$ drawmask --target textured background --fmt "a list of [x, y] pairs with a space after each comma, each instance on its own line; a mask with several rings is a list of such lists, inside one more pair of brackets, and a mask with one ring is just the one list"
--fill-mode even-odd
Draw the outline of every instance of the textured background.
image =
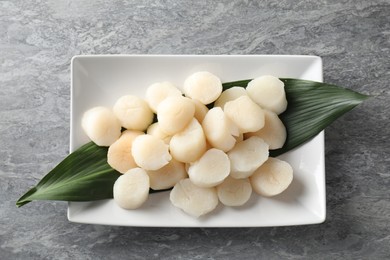
[[[153, 259], [235, 259], [240, 258], [289, 259], [390, 259], [390, 137], [389, 133], [390, 105], [389, 81], [390, 77], [390, 0], [379, 1], [347, 0], [293, 1], [281, 0], [269, 1], [151, 1], [73, 0], [29, 1], [0, 1], [0, 253], [0, 259]], [[327, 221], [319, 225], [271, 228], [207, 229], [131, 228], [75, 224], [67, 221], [66, 214], [67, 205], [63, 202], [37, 202], [18, 209], [14, 206], [16, 199], [68, 154], [70, 59], [75, 54], [114, 54], [308, 54], [321, 56], [324, 62], [324, 81], [341, 85], [374, 97], [341, 118], [326, 130]]]

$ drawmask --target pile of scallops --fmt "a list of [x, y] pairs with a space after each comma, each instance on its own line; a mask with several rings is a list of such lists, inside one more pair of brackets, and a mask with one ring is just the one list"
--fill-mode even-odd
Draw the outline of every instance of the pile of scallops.
[[[171, 189], [170, 200], [173, 205], [190, 215], [198, 217], [211, 212], [220, 203], [232, 207], [244, 205], [250, 198], [253, 190], [260, 195], [269, 197], [279, 194], [289, 186], [293, 178], [293, 169], [288, 163], [279, 159], [269, 157], [269, 150], [281, 148], [286, 140], [286, 130], [278, 115], [286, 109], [287, 105], [284, 83], [274, 76], [267, 75], [256, 78], [248, 83], [247, 88], [233, 87], [223, 91], [221, 80], [216, 75], [202, 70], [191, 75], [183, 83], [183, 92], [168, 81], [153, 84], [147, 88], [145, 98], [129, 95], [120, 97], [112, 108], [102, 107], [95, 107], [85, 112], [82, 119], [82, 127], [90, 139], [99, 146], [108, 146], [107, 162], [114, 169], [123, 174], [116, 181], [113, 188], [114, 201], [123, 209], [137, 209], [148, 199], [150, 189], [157, 190]], [[214, 103], [213, 107], [209, 110], [206, 105]], [[153, 122], [156, 114], [158, 122]]]

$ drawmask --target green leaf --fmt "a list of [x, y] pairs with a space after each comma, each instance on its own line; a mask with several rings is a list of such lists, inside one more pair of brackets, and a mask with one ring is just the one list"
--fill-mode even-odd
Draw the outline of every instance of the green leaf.
[[43, 178], [36, 186], [31, 189], [18, 200], [16, 205], [20, 207], [34, 200], [53, 200], [76, 201], [86, 201], [112, 198], [113, 194], [112, 186], [120, 174], [110, 167], [107, 162], [107, 148], [96, 146], [93, 142], [89, 142], [78, 149], [69, 155]]
[[[310, 140], [338, 118], [355, 107], [369, 97], [351, 90], [343, 88], [330, 84], [304, 80], [296, 79], [280, 79], [284, 82], [288, 106], [286, 111], [279, 116], [287, 129], [287, 139], [283, 147], [280, 149], [270, 151], [270, 156], [275, 157], [293, 149], [298, 146]], [[223, 84], [225, 89], [236, 86], [246, 87], [250, 80], [243, 80], [241, 81], [231, 82]]]
[[[285, 83], [285, 87], [288, 104], [287, 110], [280, 116], [287, 129], [287, 139], [285, 144], [282, 148], [269, 152], [273, 157], [286, 152], [310, 140], [330, 124], [342, 115], [369, 97], [331, 84], [295, 79], [280, 79]], [[98, 146], [91, 142], [81, 147], [69, 155], [40, 181], [36, 186], [31, 189], [18, 200], [16, 205], [20, 207], [34, 200], [90, 201], [113, 198], [112, 186], [120, 174], [109, 166], [107, 162], [107, 148]], [[250, 79], [232, 82], [224, 83], [222, 88], [227, 89], [234, 86], [246, 87]], [[150, 190], [151, 193], [159, 191]]]

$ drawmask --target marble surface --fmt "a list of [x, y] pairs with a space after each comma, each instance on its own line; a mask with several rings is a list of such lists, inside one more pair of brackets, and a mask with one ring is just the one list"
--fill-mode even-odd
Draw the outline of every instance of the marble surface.
[[[390, 137], [389, 133], [390, 105], [390, 43], [390, 4], [389, 0], [357, 1], [349, 0], [295, 1], [275, 0], [259, 1], [192, 1], [152, 0], [136, 1], [88, 0], [8, 1], [1, 0], [0, 5], [0, 242], [0, 259], [256, 259], [390, 259]], [[308, 54], [321, 56], [324, 62], [324, 81], [345, 86], [373, 97], [335, 122], [326, 130], [327, 221], [318, 225], [266, 228], [212, 229], [130, 228], [77, 224], [68, 222], [66, 216], [67, 203], [61, 202], [35, 202], [18, 209], [14, 206], [16, 199], [68, 154], [70, 59], [75, 54], [100, 54], [104, 53], [149, 54]]]

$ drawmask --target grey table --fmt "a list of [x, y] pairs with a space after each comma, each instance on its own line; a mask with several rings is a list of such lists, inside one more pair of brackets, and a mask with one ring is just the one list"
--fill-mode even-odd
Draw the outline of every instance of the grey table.
[[[14, 0], [0, 2], [0, 259], [256, 259], [390, 259], [390, 137], [389, 133], [390, 105], [390, 18], [390, 0], [360, 1], [243, 1], [149, 1], [74, 0], [29, 1]], [[18, 197], [68, 154], [70, 91], [70, 58], [78, 54], [305, 54], [322, 56], [324, 65], [324, 80], [373, 96], [372, 98], [335, 122], [326, 130], [327, 221], [318, 225], [266, 228], [213, 229], [131, 228], [76, 224], [66, 221], [66, 202], [35, 202], [18, 209], [14, 205]]]

